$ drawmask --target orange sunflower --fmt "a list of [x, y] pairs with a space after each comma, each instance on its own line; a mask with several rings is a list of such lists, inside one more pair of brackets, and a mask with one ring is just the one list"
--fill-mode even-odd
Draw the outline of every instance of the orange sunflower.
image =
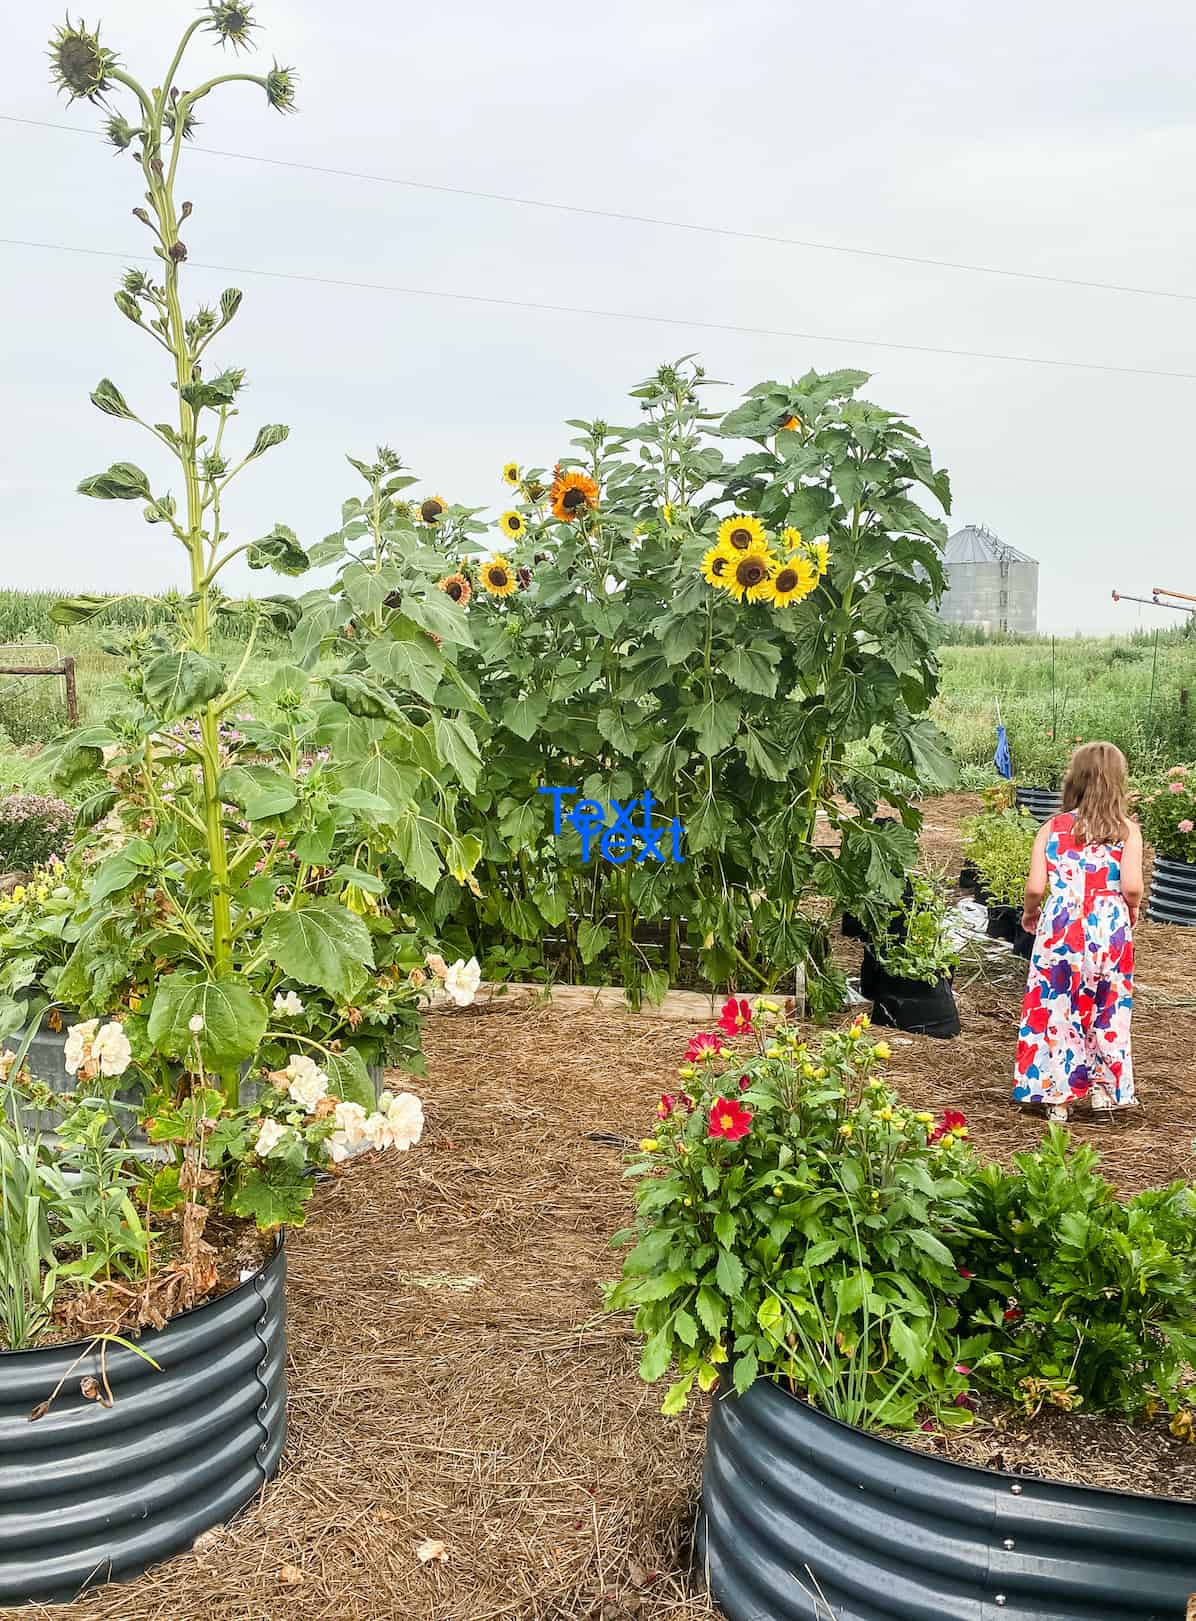
[[454, 573], [445, 577], [438, 582], [438, 588], [448, 596], [453, 601], [462, 607], [467, 604], [472, 595], [472, 588], [465, 576], [459, 573]]
[[419, 508], [420, 517], [426, 524], [433, 524], [442, 516], [446, 509], [446, 502], [440, 496], [433, 496], [422, 501]]
[[599, 502], [599, 487], [593, 479], [584, 473], [573, 471], [562, 473], [558, 465], [550, 493], [553, 515], [563, 521], [571, 521], [584, 509], [595, 510]]

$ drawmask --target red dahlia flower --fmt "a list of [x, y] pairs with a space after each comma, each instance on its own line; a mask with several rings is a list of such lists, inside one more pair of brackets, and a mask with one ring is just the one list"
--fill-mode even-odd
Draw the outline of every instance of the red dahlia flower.
[[736, 1101], [730, 1101], [720, 1097], [714, 1100], [709, 1114], [708, 1135], [712, 1138], [722, 1138], [728, 1141], [737, 1141], [749, 1133], [753, 1112]]
[[676, 1096], [666, 1093], [661, 1095], [657, 1111], [658, 1115], [661, 1119], [665, 1119], [669, 1117], [673, 1111], [677, 1101]]
[[692, 1063], [715, 1057], [724, 1051], [724, 1043], [721, 1036], [717, 1031], [698, 1034], [691, 1038], [685, 1052], [685, 1062]]
[[730, 997], [725, 1002], [718, 1022], [721, 1029], [729, 1035], [735, 1035], [751, 1031], [752, 1027], [750, 1006], [747, 999]]

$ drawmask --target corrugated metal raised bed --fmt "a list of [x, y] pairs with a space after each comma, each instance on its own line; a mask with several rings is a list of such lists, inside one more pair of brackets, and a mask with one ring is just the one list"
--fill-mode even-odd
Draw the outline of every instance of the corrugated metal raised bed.
[[1156, 855], [1153, 868], [1151, 885], [1146, 911], [1149, 921], [1186, 926], [1196, 926], [1196, 864]]
[[698, 1547], [712, 1590], [729, 1621], [856, 1621], [1184, 1621], [1187, 1596], [1196, 1591], [1196, 1503], [1060, 1484], [957, 1464], [915, 1452], [827, 1417], [761, 1379], [741, 1399], [730, 1393], [714, 1401], [709, 1431]]
[[1018, 787], [1015, 792], [1015, 803], [1026, 811], [1041, 823], [1060, 813], [1062, 806], [1061, 791], [1038, 787]]
[[115, 1401], [109, 1409], [81, 1395], [80, 1380], [88, 1374], [100, 1380], [100, 1353], [92, 1350], [75, 1368], [46, 1415], [34, 1423], [29, 1418], [86, 1346], [79, 1344], [0, 1354], [0, 1606], [69, 1601], [85, 1588], [139, 1574], [149, 1566], [187, 1547], [201, 1532], [227, 1520], [276, 1473], [285, 1436], [285, 1251], [281, 1245], [266, 1265], [236, 1289], [173, 1320], [162, 1331], [145, 1333], [137, 1343], [162, 1366], [160, 1373], [128, 1349], [110, 1346], [104, 1364]]

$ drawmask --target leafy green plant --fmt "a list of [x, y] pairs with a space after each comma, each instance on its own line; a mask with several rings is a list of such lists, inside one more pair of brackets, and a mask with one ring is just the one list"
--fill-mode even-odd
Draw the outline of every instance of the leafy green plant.
[[967, 1243], [967, 1267], [976, 1274], [964, 1299], [965, 1331], [980, 1337], [960, 1350], [980, 1380], [1031, 1412], [1044, 1403], [1066, 1408], [1132, 1413], [1157, 1403], [1173, 1409], [1190, 1394], [1196, 1334], [1196, 1192], [1180, 1181], [1121, 1202], [1099, 1169], [1099, 1157], [1091, 1147], [1071, 1143], [1065, 1130], [1053, 1125], [1039, 1150], [1016, 1155], [1013, 1169], [986, 1165], [971, 1181], [974, 1224]]
[[48, 1215], [52, 1193], [43, 1176], [40, 1138], [25, 1131], [14, 1103], [14, 1086], [38, 1022], [32, 1021], [16, 1051], [0, 1057], [0, 1297], [0, 1335], [7, 1350], [21, 1350], [35, 1342], [49, 1322], [58, 1278]]
[[132, 1196], [144, 1178], [137, 1173], [126, 1146], [118, 1140], [117, 1129], [106, 1109], [84, 1106], [61, 1129], [65, 1146], [42, 1171], [42, 1179], [55, 1197], [56, 1243], [76, 1252], [70, 1259], [57, 1261], [57, 1278], [89, 1284], [115, 1277], [127, 1279], [144, 1275], [150, 1264], [150, 1237]]
[[1172, 767], [1161, 780], [1156, 778], [1139, 798], [1136, 809], [1144, 835], [1159, 855], [1169, 859], [1196, 864], [1196, 768], [1180, 764]]
[[981, 895], [990, 905], [1021, 906], [1029, 873], [1033, 848], [1039, 826], [1026, 812], [1009, 808], [987, 810], [964, 824], [964, 849], [966, 857], [976, 867]]
[[951, 936], [947, 924], [949, 896], [945, 880], [940, 876], [913, 874], [910, 879], [908, 898], [904, 906], [890, 914], [888, 925], [876, 938], [873, 949], [882, 967], [892, 975], [933, 984], [952, 974], [959, 961], [959, 951]]
[[26, 872], [45, 865], [51, 857], [65, 855], [74, 821], [74, 809], [63, 800], [41, 795], [8, 795], [0, 799], [0, 872]]
[[708, 1390], [726, 1370], [741, 1394], [760, 1374], [785, 1381], [829, 1412], [864, 1425], [910, 1426], [925, 1407], [949, 1424], [968, 1423], [971, 1413], [955, 1401], [968, 1387], [955, 1363], [956, 1300], [966, 1286], [955, 1255], [968, 1214], [966, 1122], [961, 1115], [935, 1120], [903, 1109], [879, 1073], [889, 1048], [871, 1041], [865, 1019], [808, 1047], [792, 1027], [775, 1023], [774, 1004], [731, 999], [723, 1015], [727, 1026], [750, 1035], [761, 1022], [769, 1027], [752, 1056], [726, 1047], [717, 1033], [695, 1037], [680, 1073], [686, 1092], [662, 1097], [657, 1125], [626, 1173], [637, 1179], [637, 1225], [615, 1241], [635, 1243], [606, 1299], [609, 1310], [633, 1309], [645, 1343], [640, 1376], [653, 1382], [677, 1365], [663, 1411], [680, 1411], [695, 1385]]

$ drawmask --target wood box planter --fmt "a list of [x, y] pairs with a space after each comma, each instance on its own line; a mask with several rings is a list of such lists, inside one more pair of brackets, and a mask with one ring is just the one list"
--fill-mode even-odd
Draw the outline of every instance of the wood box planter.
[[1196, 864], [1156, 855], [1145, 915], [1150, 921], [1185, 926], [1196, 926]]
[[131, 1351], [110, 1345], [103, 1363], [115, 1402], [109, 1409], [81, 1395], [80, 1380], [89, 1375], [102, 1384], [100, 1350], [92, 1350], [74, 1367], [46, 1416], [30, 1423], [29, 1412], [46, 1398], [85, 1348], [84, 1343], [0, 1354], [0, 1606], [69, 1601], [86, 1588], [132, 1576], [190, 1545], [200, 1533], [231, 1518], [277, 1471], [286, 1431], [285, 1251], [281, 1244], [265, 1266], [230, 1292], [174, 1319], [161, 1331], [144, 1333], [137, 1344], [160, 1364], [160, 1373]]
[[732, 1392], [715, 1400], [709, 1428], [697, 1552], [726, 1621], [902, 1621], [1184, 1621], [1186, 1600], [1196, 1589], [1196, 1503], [1070, 1485], [963, 1465], [910, 1450], [820, 1414], [763, 1378], [741, 1399]]

